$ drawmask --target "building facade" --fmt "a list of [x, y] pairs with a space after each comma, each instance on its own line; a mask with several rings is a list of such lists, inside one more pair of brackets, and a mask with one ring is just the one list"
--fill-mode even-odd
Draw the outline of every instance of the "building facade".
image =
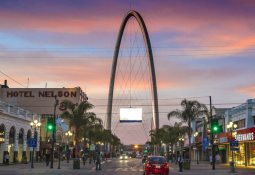
[[[211, 153], [211, 148], [210, 137], [211, 139], [210, 130], [210, 119], [205, 116], [201, 116], [201, 117], [192, 122], [192, 129], [193, 133], [191, 141], [193, 146], [192, 153], [192, 160], [202, 161], [209, 160], [209, 157]], [[212, 115], [213, 119], [217, 119], [220, 126], [222, 126], [224, 131], [225, 121], [224, 115], [228, 108], [217, 108], [213, 106], [212, 109]], [[226, 163], [225, 150], [216, 149], [217, 153], [221, 155], [222, 159], [221, 160], [222, 163]]]
[[36, 137], [37, 139], [37, 147], [34, 149], [38, 152], [40, 148], [40, 137], [38, 137], [40, 134], [40, 130], [35, 130], [31, 129], [30, 122], [36, 119], [36, 120], [40, 121], [40, 116], [33, 113], [24, 109], [5, 102], [0, 99], [0, 164], [6, 163], [5, 160], [5, 155], [8, 154], [9, 156], [9, 163], [21, 162], [25, 163], [30, 160], [31, 156], [31, 148], [27, 144], [28, 139]]
[[[235, 163], [238, 165], [251, 166], [255, 166], [255, 99], [249, 99], [244, 103], [240, 105], [226, 111], [225, 114], [225, 133], [220, 135], [219, 140], [220, 138], [220, 145], [226, 149], [227, 151], [227, 161], [229, 162], [233, 160], [232, 157], [232, 151], [229, 143], [230, 143], [231, 140], [237, 140], [238, 142], [238, 147], [233, 151], [234, 159]], [[227, 127], [227, 125], [231, 122], [232, 122], [237, 125], [237, 128], [233, 131], [231, 132]]]
[[[41, 144], [40, 155], [43, 155], [46, 151], [46, 150], [51, 148], [52, 133], [48, 132], [46, 128], [48, 118], [54, 116], [54, 111], [55, 111], [55, 115], [57, 119], [56, 122], [57, 126], [56, 131], [56, 137], [57, 145], [61, 145], [63, 142], [65, 134], [68, 128], [67, 124], [60, 118], [60, 116], [65, 108], [62, 101], [68, 100], [77, 105], [83, 101], [87, 101], [87, 95], [82, 91], [80, 87], [70, 88], [10, 88], [6, 85], [0, 89], [0, 97], [2, 100], [15, 106], [18, 106], [35, 113], [41, 116], [41, 121], [42, 125], [40, 135], [41, 140]], [[55, 109], [55, 105], [57, 102], [56, 109]]]

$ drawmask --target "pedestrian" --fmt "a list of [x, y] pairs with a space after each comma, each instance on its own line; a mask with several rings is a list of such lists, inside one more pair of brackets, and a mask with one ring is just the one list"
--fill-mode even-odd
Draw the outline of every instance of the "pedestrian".
[[101, 158], [100, 153], [97, 153], [96, 158], [96, 170], [101, 170]]
[[8, 151], [5, 155], [5, 161], [6, 165], [9, 165], [9, 155]]
[[69, 148], [66, 152], [66, 155], [67, 163], [69, 163], [69, 161], [71, 154], [71, 150]]
[[218, 153], [216, 156], [216, 163], [219, 164], [220, 162], [220, 155]]
[[87, 155], [86, 157], [85, 151], [82, 156], [83, 164], [84, 167], [87, 159]]
[[97, 153], [95, 151], [93, 154], [93, 161], [95, 165], [96, 163]]
[[212, 158], [212, 155], [210, 155], [209, 159], [211, 166], [213, 162]]
[[46, 162], [46, 166], [49, 166], [50, 158], [50, 154], [48, 150], [46, 150], [46, 156], [45, 154]]
[[179, 172], [183, 172], [183, 158], [181, 154], [180, 153], [177, 159], [179, 166]]
[[92, 153], [90, 151], [89, 156], [89, 164], [93, 163], [92, 162]]

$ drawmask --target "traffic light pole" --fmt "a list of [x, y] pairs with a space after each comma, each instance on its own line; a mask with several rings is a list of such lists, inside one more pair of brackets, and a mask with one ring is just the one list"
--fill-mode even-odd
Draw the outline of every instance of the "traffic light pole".
[[211, 139], [210, 142], [211, 140], [212, 154], [212, 170], [215, 170], [215, 151], [214, 142], [213, 144], [214, 137], [212, 125], [213, 120], [212, 111], [212, 103], [211, 96], [209, 96], [210, 102], [210, 115], [211, 129], [211, 133], [210, 131], [211, 135]]
[[56, 127], [56, 108], [58, 104], [58, 101], [56, 95], [55, 97], [54, 111], [53, 120], [53, 125], [52, 140], [52, 144], [51, 159], [51, 164], [50, 168], [53, 168], [54, 156], [54, 147], [55, 141]]

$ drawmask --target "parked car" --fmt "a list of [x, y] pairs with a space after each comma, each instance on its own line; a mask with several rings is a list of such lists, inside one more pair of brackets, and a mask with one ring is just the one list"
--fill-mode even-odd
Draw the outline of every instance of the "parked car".
[[169, 175], [169, 164], [166, 160], [165, 157], [161, 156], [149, 156], [146, 161], [144, 165], [144, 175], [155, 174]]

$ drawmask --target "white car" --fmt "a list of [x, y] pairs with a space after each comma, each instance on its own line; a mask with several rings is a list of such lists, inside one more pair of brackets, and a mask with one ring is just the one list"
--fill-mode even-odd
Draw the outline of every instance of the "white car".
[[139, 153], [136, 157], [139, 159], [143, 158], [142, 157], [141, 153], [140, 155]]
[[128, 158], [129, 157], [125, 154], [121, 154], [123, 155], [120, 155], [120, 160], [127, 160]]

